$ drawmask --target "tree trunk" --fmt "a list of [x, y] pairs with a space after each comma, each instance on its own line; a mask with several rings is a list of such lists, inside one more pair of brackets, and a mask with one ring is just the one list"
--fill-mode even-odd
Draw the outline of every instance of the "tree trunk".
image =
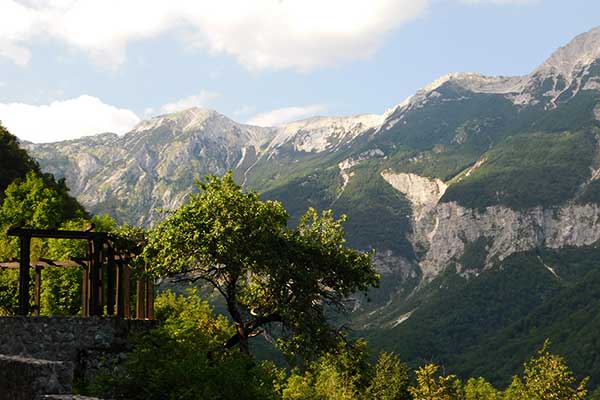
[[[244, 354], [250, 355], [248, 337], [249, 333], [246, 329], [244, 323], [243, 318], [238, 308], [236, 292], [235, 293], [237, 279], [232, 279], [232, 280], [227, 287], [226, 291], [227, 297], [226, 299], [228, 311], [233, 319], [237, 332], [237, 338], [240, 350]], [[228, 343], [232, 341], [232, 337]]]
[[249, 343], [248, 336], [244, 335], [240, 335], [239, 338], [239, 346], [240, 350], [243, 354], [250, 355]]

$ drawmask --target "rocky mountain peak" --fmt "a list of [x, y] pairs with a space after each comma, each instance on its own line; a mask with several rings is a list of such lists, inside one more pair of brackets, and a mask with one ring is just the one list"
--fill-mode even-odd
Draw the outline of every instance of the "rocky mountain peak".
[[131, 132], [141, 132], [155, 129], [161, 126], [166, 125], [184, 131], [192, 130], [199, 127], [207, 120], [215, 118], [227, 118], [213, 110], [197, 107], [196, 107], [173, 113], [160, 115], [141, 122]]
[[439, 96], [439, 89], [446, 85], [450, 85], [476, 93], [501, 94], [517, 105], [536, 104], [539, 100], [539, 89], [546, 78], [550, 77], [556, 82], [551, 90], [547, 90], [541, 94], [551, 99], [550, 104], [554, 106], [561, 93], [569, 88], [572, 82], [577, 83], [571, 91], [572, 97], [581, 89], [600, 89], [600, 78], [591, 79], [585, 86], [581, 84], [582, 76], [588, 74], [590, 66], [600, 59], [600, 26], [574, 38], [571, 42], [555, 51], [545, 62], [530, 74], [525, 76], [487, 76], [477, 73], [467, 72], [451, 73], [438, 78], [398, 105], [387, 110], [384, 115], [388, 121], [383, 127], [388, 127], [397, 121], [401, 113], [408, 110], [421, 107], [431, 99]]
[[588, 32], [578, 35], [566, 45], [556, 50], [535, 72], [556, 73], [566, 77], [570, 77], [600, 58], [600, 27], [596, 27]]

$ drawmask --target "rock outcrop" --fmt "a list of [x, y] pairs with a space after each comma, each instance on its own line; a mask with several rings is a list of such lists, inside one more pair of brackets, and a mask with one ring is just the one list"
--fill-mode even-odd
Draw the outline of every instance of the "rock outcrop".
[[600, 239], [600, 205], [570, 205], [551, 209], [535, 208], [521, 211], [499, 206], [489, 207], [482, 211], [465, 208], [455, 203], [440, 203], [414, 224], [414, 243], [427, 250], [419, 263], [425, 278], [433, 278], [451, 263], [459, 263], [466, 245], [484, 237], [488, 243], [484, 267], [489, 267], [496, 261], [500, 261], [514, 253], [543, 247], [558, 248], [569, 246], [577, 247], [591, 245]]
[[437, 204], [447, 189], [447, 185], [439, 179], [431, 179], [410, 173], [396, 173], [389, 171], [382, 171], [381, 176], [397, 190], [404, 194], [411, 203], [413, 208], [414, 218], [417, 222], [422, 218], [424, 214]]

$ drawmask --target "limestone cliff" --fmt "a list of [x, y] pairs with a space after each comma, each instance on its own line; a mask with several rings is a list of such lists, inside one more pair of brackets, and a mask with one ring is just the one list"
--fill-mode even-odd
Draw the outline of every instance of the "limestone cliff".
[[583, 246], [592, 244], [600, 239], [600, 205], [573, 205], [552, 209], [535, 208], [522, 211], [517, 211], [498, 206], [490, 207], [482, 211], [464, 208], [454, 203], [440, 203], [414, 225], [414, 242], [427, 249], [419, 263], [425, 278], [430, 278], [435, 276], [451, 263], [456, 262], [459, 269], [464, 268], [459, 261], [465, 250], [465, 246], [482, 238], [487, 239], [485, 263], [482, 267], [490, 267], [495, 260], [500, 261], [514, 253], [542, 247], [557, 248], [568, 246]]

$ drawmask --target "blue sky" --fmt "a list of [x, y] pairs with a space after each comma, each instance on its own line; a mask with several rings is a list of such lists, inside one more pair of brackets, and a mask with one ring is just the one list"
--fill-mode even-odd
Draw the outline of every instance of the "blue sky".
[[240, 122], [271, 125], [315, 115], [346, 115], [384, 112], [433, 80], [449, 72], [478, 72], [488, 75], [522, 75], [530, 72], [557, 48], [576, 36], [600, 24], [600, 1], [591, 0], [168, 0], [0, 0], [0, 120], [23, 140], [46, 142], [109, 131], [124, 133], [142, 119], [194, 106], [210, 107]]

